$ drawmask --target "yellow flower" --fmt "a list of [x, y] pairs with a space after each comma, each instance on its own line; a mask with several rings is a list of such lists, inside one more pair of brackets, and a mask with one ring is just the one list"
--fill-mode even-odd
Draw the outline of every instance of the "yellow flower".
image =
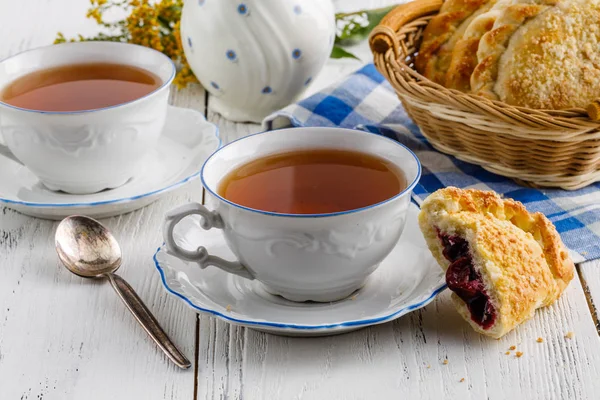
[[57, 35], [56, 40], [55, 38], [54, 44], [57, 44], [66, 42], [66, 38], [65, 38], [63, 33], [62, 32], [58, 32]]
[[86, 17], [94, 19], [98, 24], [103, 24], [102, 15], [100, 8], [92, 8], [88, 10]]
[[[85, 38], [79, 35], [78, 41], [93, 40], [104, 40], [123, 41], [153, 48], [164, 53], [178, 65], [178, 71], [174, 82], [177, 87], [182, 88], [189, 84], [197, 81], [185, 58], [180, 35], [180, 26], [181, 10], [183, 6], [183, 0], [153, 0], [152, 3], [148, 0], [90, 0], [91, 7], [87, 13], [87, 17], [93, 19], [100, 25], [108, 29], [109, 33], [100, 34], [94, 38]], [[103, 12], [113, 8], [121, 8], [129, 14], [124, 20], [111, 22], [103, 21]], [[60, 43], [68, 41], [62, 33], [58, 33], [54, 43]], [[77, 39], [69, 39], [70, 42]]]

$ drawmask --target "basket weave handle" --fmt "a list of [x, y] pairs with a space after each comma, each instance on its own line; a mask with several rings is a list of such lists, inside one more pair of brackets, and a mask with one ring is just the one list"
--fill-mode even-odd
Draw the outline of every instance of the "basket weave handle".
[[586, 110], [589, 118], [594, 121], [599, 121], [600, 119], [600, 99], [597, 99], [588, 105]]
[[378, 25], [372, 31], [369, 38], [369, 42], [372, 52], [384, 54], [388, 49], [393, 48], [396, 55], [398, 54], [399, 44], [396, 33], [403, 25], [413, 20], [426, 15], [439, 11], [444, 1], [442, 0], [417, 0], [409, 3], [399, 5], [386, 15]]

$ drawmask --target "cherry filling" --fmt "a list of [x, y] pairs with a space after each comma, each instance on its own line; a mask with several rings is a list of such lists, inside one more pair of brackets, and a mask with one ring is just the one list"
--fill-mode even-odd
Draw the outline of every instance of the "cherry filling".
[[473, 267], [472, 259], [467, 241], [459, 236], [443, 234], [438, 230], [438, 236], [444, 246], [443, 254], [451, 263], [446, 272], [446, 280], [448, 287], [462, 299], [466, 304], [471, 314], [471, 319], [486, 329], [490, 328], [494, 324], [497, 314], [485, 290], [481, 276]]

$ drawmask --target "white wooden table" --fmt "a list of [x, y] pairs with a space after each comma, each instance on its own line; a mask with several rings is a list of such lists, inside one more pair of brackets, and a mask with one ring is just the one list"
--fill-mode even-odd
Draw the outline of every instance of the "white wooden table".
[[[476, 399], [600, 399], [600, 346], [598, 316], [593, 304], [600, 305], [600, 262], [591, 262], [578, 266], [578, 273], [560, 302], [537, 313], [536, 317], [497, 342], [478, 335], [456, 314], [445, 292], [427, 307], [393, 322], [334, 337], [306, 339], [280, 337], [230, 325], [205, 315], [198, 315], [163, 290], [152, 262], [152, 254], [161, 241], [159, 227], [165, 211], [179, 204], [203, 198], [200, 183], [196, 182], [142, 210], [102, 221], [116, 233], [124, 251], [124, 263], [120, 273], [133, 285], [177, 344], [193, 360], [193, 368], [183, 372], [170, 364], [143, 332], [106, 282], [94, 282], [76, 277], [60, 266], [53, 246], [54, 222], [26, 217], [3, 207], [0, 213], [0, 400], [101, 399], [389, 399], [445, 398]], [[59, 29], [67, 36], [95, 33], [96, 25], [84, 18], [89, 2], [81, 0], [0, 0], [0, 58], [51, 42]], [[210, 97], [199, 87], [172, 93], [172, 104], [198, 109], [219, 126], [225, 142], [259, 130], [258, 125], [230, 123], [211, 111]], [[312, 92], [359, 67], [360, 61], [330, 61], [311, 88]], [[394, 3], [389, 0], [337, 0], [337, 9], [345, 11]], [[356, 50], [367, 63], [370, 54], [364, 44]], [[513, 344], [523, 355], [517, 359], [515, 351], [505, 354]], [[564, 336], [573, 331], [571, 340]]]

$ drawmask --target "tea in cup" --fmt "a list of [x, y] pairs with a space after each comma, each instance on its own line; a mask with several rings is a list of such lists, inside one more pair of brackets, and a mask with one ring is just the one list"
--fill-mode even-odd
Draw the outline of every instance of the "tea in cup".
[[171, 60], [162, 53], [142, 46], [111, 42], [62, 43], [23, 52], [0, 62], [0, 139], [16, 159], [32, 171], [48, 189], [78, 194], [92, 193], [120, 186], [139, 173], [144, 156], [155, 146], [165, 123], [170, 85], [175, 74], [175, 68]]
[[[197, 263], [202, 268], [213, 266], [243, 277], [260, 281], [268, 292], [296, 301], [330, 302], [347, 297], [362, 286], [367, 278], [396, 245], [404, 227], [411, 194], [420, 177], [421, 171], [419, 160], [408, 148], [393, 140], [366, 132], [337, 128], [291, 128], [252, 135], [231, 143], [216, 151], [204, 164], [201, 175], [211, 209], [197, 203], [187, 204], [167, 213], [163, 228], [163, 236], [169, 253], [181, 259]], [[212, 255], [198, 242], [195, 249], [184, 248], [173, 239], [173, 231], [181, 219], [194, 214], [200, 215], [202, 229], [222, 229], [227, 243], [238, 260], [224, 260]]]

